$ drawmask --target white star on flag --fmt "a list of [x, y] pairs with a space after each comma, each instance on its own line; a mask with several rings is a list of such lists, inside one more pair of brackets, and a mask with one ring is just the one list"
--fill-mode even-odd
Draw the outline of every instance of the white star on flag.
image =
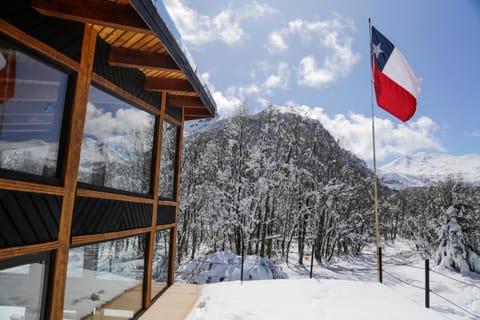
[[381, 44], [382, 43], [378, 43], [376, 46], [374, 43], [373, 48], [373, 52], [375, 55], [377, 59], [380, 54], [381, 53], [385, 52], [380, 48]]

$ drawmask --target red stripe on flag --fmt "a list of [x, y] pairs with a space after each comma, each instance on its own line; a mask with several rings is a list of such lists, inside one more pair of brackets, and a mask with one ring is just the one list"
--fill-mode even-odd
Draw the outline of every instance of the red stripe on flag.
[[409, 120], [414, 114], [416, 110], [416, 98], [409, 92], [392, 80], [378, 69], [374, 60], [373, 64], [374, 70], [374, 81], [377, 104], [382, 108], [404, 122]]

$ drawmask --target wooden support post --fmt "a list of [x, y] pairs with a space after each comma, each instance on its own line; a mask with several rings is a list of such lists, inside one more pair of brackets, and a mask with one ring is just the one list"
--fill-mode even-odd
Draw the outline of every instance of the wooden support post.
[[86, 24], [84, 30], [80, 66], [76, 81], [72, 108], [68, 129], [66, 162], [63, 171], [64, 195], [59, 225], [58, 242], [58, 249], [55, 256], [53, 275], [53, 282], [51, 306], [49, 317], [50, 320], [63, 319], [64, 300], [66, 283], [68, 256], [70, 245], [71, 228], [76, 191], [82, 141], [88, 99], [88, 95], [92, 74], [97, 34], [92, 25]]
[[153, 204], [151, 229], [149, 235], [146, 256], [145, 274], [146, 276], [145, 285], [146, 283], [145, 293], [144, 308], [148, 308], [151, 304], [152, 296], [152, 282], [153, 260], [155, 246], [156, 232], [157, 216], [159, 203], [158, 198], [159, 183], [162, 139], [163, 133], [163, 124], [166, 107], [166, 93], [162, 91], [160, 110], [160, 114], [156, 127], [157, 136], [155, 150], [156, 150], [154, 158], [152, 189], [154, 202]]
[[179, 196], [181, 176], [181, 163], [182, 159], [183, 139], [183, 135], [185, 114], [182, 108], [182, 119], [181, 124], [178, 135], [177, 154], [176, 173], [175, 196], [176, 208], [175, 225], [172, 229], [170, 237], [170, 248], [169, 253], [170, 257], [169, 262], [169, 269], [168, 284], [169, 286], [174, 283], [175, 271], [176, 252], [177, 246], [177, 228], [179, 209]]

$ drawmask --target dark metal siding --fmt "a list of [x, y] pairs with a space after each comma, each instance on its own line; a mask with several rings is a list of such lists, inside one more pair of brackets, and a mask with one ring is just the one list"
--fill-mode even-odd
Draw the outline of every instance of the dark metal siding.
[[182, 112], [181, 108], [175, 107], [171, 107], [167, 106], [166, 111], [166, 113], [175, 119], [181, 122], [182, 120]]
[[95, 55], [94, 72], [100, 75], [111, 82], [147, 103], [159, 108], [161, 99], [161, 93], [157, 92], [147, 91], [144, 90], [145, 77], [141, 70], [112, 66], [108, 63], [110, 46], [102, 39], [98, 38], [97, 41], [97, 45]]
[[0, 190], [0, 248], [4, 248], [24, 245], [35, 244], [57, 240], [58, 236], [58, 226], [62, 202], [62, 197], [56, 196], [33, 193], [5, 190]]
[[150, 226], [153, 208], [151, 204], [134, 203], [122, 201], [91, 198], [81, 197], [77, 197], [74, 209], [72, 231], [72, 236], [87, 235], [127, 230], [141, 228]]
[[159, 205], [157, 215], [157, 225], [162, 225], [175, 223], [176, 215], [176, 207]]
[[80, 23], [44, 16], [32, 9], [30, 0], [8, 0], [3, 2], [0, 12], [0, 17], [4, 19], [18, 28], [31, 35], [75, 60], [79, 62], [81, 50], [84, 25]]

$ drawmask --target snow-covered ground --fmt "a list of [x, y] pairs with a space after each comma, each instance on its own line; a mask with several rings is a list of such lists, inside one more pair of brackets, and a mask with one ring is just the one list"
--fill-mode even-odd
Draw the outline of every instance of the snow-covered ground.
[[267, 280], [246, 282], [242, 285], [237, 281], [207, 285], [203, 289], [202, 294], [196, 306], [189, 316], [188, 320], [267, 319], [298, 319], [337, 320], [360, 319], [370, 320], [383, 319], [392, 319], [427, 320], [442, 319], [440, 315], [434, 311], [422, 308], [411, 301], [402, 297], [386, 286], [373, 282], [342, 280], [304, 279], [293, 279], [291, 280]]
[[[397, 241], [393, 243], [383, 243], [383, 284], [376, 283], [376, 260], [373, 247], [366, 248], [363, 255], [354, 257], [345, 257], [327, 264], [314, 264], [312, 280], [308, 279], [310, 270], [310, 257], [304, 259], [304, 265], [299, 265], [296, 253], [291, 248], [290, 263], [281, 263], [282, 270], [288, 274], [289, 279], [279, 280], [244, 281], [242, 286], [239, 281], [217, 283], [206, 285], [199, 300], [189, 316], [188, 320], [217, 319], [326, 319], [334, 320], [363, 319], [375, 320], [380, 319], [480, 319], [480, 289], [480, 275], [476, 274], [461, 275], [442, 268], [434, 267], [431, 261], [430, 286], [433, 292], [430, 296], [431, 310], [425, 309], [424, 270], [425, 262], [415, 250], [415, 245], [409, 241]], [[444, 297], [457, 305], [447, 302]], [[436, 271], [449, 277], [442, 276]]]

